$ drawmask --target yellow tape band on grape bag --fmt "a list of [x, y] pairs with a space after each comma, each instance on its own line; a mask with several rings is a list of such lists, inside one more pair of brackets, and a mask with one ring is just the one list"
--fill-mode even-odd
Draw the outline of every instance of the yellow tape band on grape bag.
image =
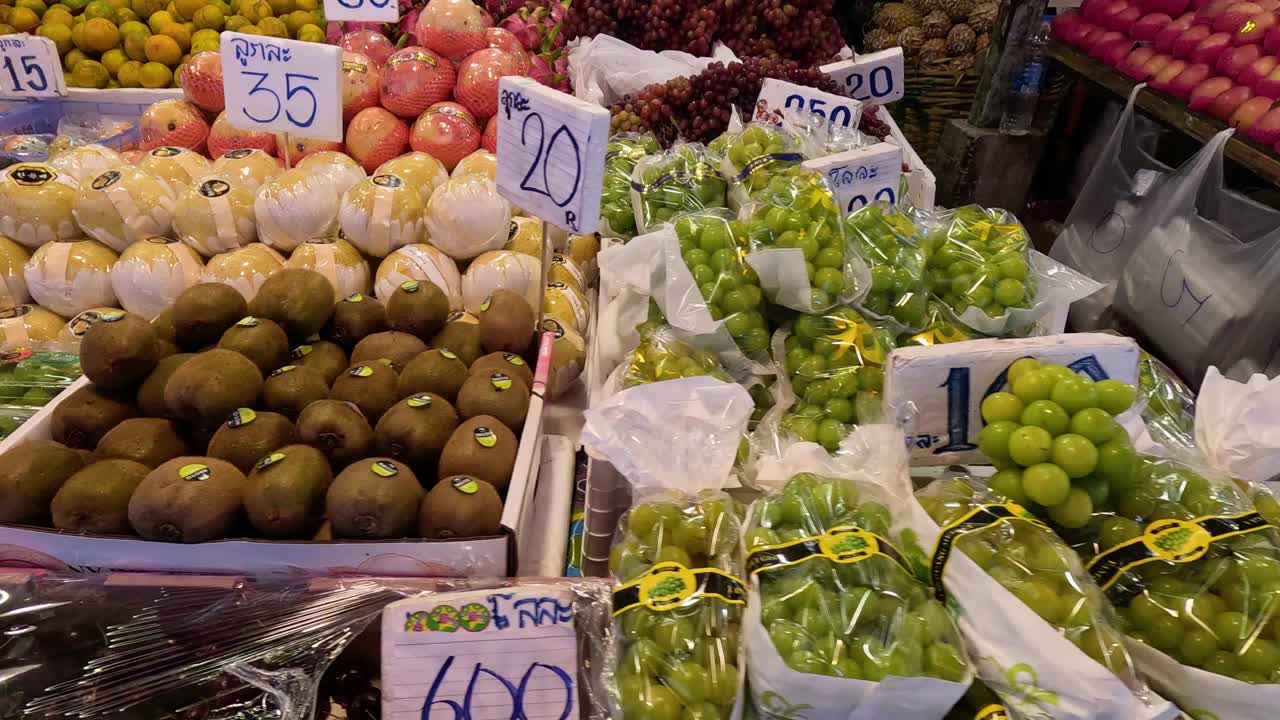
[[1088, 565], [1087, 569], [1102, 590], [1108, 593], [1126, 572], [1151, 562], [1162, 561], [1181, 564], [1193, 562], [1203, 557], [1213, 543], [1223, 539], [1259, 531], [1272, 527], [1256, 511], [1229, 516], [1204, 516], [1192, 520], [1162, 519], [1148, 524], [1140, 536], [1115, 546], [1096, 556]]
[[1035, 518], [1024, 508], [1014, 503], [1002, 503], [1000, 504], [986, 504], [978, 506], [941, 530], [931, 557], [931, 579], [937, 599], [942, 602], [946, 600], [943, 578], [947, 564], [952, 554], [955, 542], [964, 535], [1003, 523], [1013, 521], [1027, 522], [1041, 527], [1048, 531], [1048, 526]]
[[1010, 717], [1006, 709], [1001, 705], [994, 704], [984, 707], [976, 713], [973, 720], [1009, 720]]
[[885, 557], [895, 562], [910, 575], [911, 571], [909, 565], [901, 553], [882, 537], [855, 526], [838, 526], [829, 529], [823, 534], [756, 548], [749, 552], [746, 563], [747, 571], [750, 575], [795, 565], [819, 558], [843, 564], [857, 563], [875, 556]]
[[689, 569], [677, 562], [661, 562], [654, 565], [641, 577], [615, 588], [613, 592], [613, 615], [617, 616], [636, 607], [645, 607], [659, 612], [688, 605], [706, 598], [716, 598], [730, 604], [739, 605], [745, 604], [745, 586], [741, 580], [723, 571], [712, 568]]

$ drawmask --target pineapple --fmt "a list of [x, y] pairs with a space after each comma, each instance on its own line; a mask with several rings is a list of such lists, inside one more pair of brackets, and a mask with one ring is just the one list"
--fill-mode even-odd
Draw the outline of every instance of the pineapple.
[[989, 33], [984, 33], [977, 36], [975, 47], [975, 52], [979, 54], [985, 53], [985, 51], [991, 46], [991, 37]]
[[944, 61], [947, 57], [947, 44], [945, 40], [940, 38], [934, 38], [926, 41], [921, 47], [919, 56], [919, 60], [926, 63]]
[[898, 33], [910, 27], [918, 26], [923, 19], [919, 13], [902, 3], [894, 3], [883, 4], [872, 20], [874, 26], [892, 33]]
[[898, 34], [897, 41], [902, 48], [905, 55], [909, 57], [917, 57], [926, 40], [920, 27], [910, 27], [903, 30]]
[[872, 29], [866, 33], [864, 40], [864, 47], [863, 52], [870, 53], [888, 49], [897, 45], [897, 38], [896, 34], [883, 29]]
[[977, 33], [981, 34], [986, 33], [990, 33], [994, 27], [998, 14], [998, 4], [995, 2], [982, 2], [974, 7], [967, 17], [966, 23]]
[[948, 55], [953, 56], [958, 56], [970, 54], [975, 50], [976, 42], [976, 34], [970, 26], [962, 23], [955, 26], [948, 33], [946, 40]]
[[952, 23], [946, 13], [939, 11], [934, 11], [924, 17], [921, 24], [921, 28], [926, 38], [931, 39], [945, 39], [952, 26]]
[[975, 4], [975, 0], [942, 0], [940, 9], [946, 12], [951, 19], [955, 22], [964, 22], [972, 10]]

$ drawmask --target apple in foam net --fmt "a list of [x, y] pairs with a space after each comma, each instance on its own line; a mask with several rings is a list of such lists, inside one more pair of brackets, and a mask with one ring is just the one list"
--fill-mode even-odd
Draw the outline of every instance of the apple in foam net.
[[1130, 4], [1119, 12], [1110, 17], [1108, 28], [1128, 34], [1133, 26], [1143, 15], [1142, 10], [1136, 5]]
[[1215, 67], [1219, 73], [1238, 81], [1240, 74], [1254, 62], [1262, 56], [1261, 48], [1256, 45], [1246, 45], [1238, 47], [1233, 47], [1226, 50], [1219, 56]]
[[1168, 55], [1162, 54], [1156, 54], [1146, 61], [1143, 68], [1146, 77], [1150, 78], [1156, 75], [1175, 59]]
[[1226, 122], [1238, 108], [1253, 96], [1253, 90], [1245, 86], [1233, 86], [1215, 97], [1208, 110], [1210, 114], [1219, 119]]
[[1162, 13], [1149, 13], [1141, 17], [1130, 27], [1129, 34], [1133, 39], [1145, 42], [1154, 41], [1160, 30], [1173, 21], [1170, 16]]
[[1189, 98], [1197, 86], [1213, 76], [1213, 69], [1202, 63], [1189, 65], [1169, 83], [1167, 91], [1171, 94], [1181, 98]]
[[1207, 111], [1218, 96], [1232, 87], [1232, 82], [1228, 77], [1216, 76], [1207, 79], [1197, 84], [1191, 92], [1188, 105], [1191, 110], [1198, 111]]
[[1218, 32], [1210, 35], [1196, 45], [1189, 58], [1194, 62], [1201, 62], [1211, 65], [1215, 65], [1219, 57], [1226, 50], [1231, 47], [1230, 42], [1231, 38], [1230, 34], [1223, 32]]
[[1123, 40], [1113, 41], [1107, 44], [1104, 49], [1102, 58], [1104, 63], [1111, 67], [1118, 67], [1125, 59], [1134, 46], [1133, 40], [1126, 36]]
[[1229, 118], [1228, 124], [1247, 134], [1257, 121], [1267, 113], [1275, 102], [1273, 99], [1261, 96], [1254, 96], [1239, 105]]
[[503, 76], [519, 76], [522, 66], [518, 57], [505, 51], [493, 48], [485, 48], [469, 55], [458, 67], [456, 84], [454, 90], [454, 98], [468, 109], [477, 120], [485, 119], [496, 114], [498, 107], [499, 81]]
[[1165, 92], [1169, 92], [1170, 83], [1187, 68], [1188, 63], [1180, 59], [1173, 59], [1166, 65], [1152, 78], [1148, 82], [1153, 89]]
[[454, 102], [439, 102], [427, 109], [414, 124], [409, 139], [411, 147], [415, 150], [428, 153], [438, 159], [450, 173], [460, 160], [479, 148], [482, 132], [465, 107]]
[[481, 148], [492, 153], [497, 153], [497, 136], [499, 116], [495, 115], [489, 119], [487, 123], [481, 138]]
[[1154, 40], [1154, 46], [1159, 52], [1172, 53], [1174, 42], [1187, 30], [1194, 24], [1194, 13], [1186, 13], [1172, 21], [1159, 31]]
[[1190, 57], [1198, 45], [1213, 33], [1208, 26], [1196, 24], [1182, 33], [1173, 43], [1172, 50], [1174, 55], [1185, 59]]
[[1280, 142], [1280, 107], [1273, 106], [1247, 130], [1247, 136], [1256, 142], [1266, 145], [1272, 145]]

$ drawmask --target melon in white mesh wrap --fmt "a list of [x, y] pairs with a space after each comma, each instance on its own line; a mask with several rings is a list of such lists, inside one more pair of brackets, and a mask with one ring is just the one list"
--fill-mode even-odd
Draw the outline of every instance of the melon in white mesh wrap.
[[127, 248], [113, 266], [111, 276], [112, 286], [121, 305], [125, 310], [151, 320], [169, 307], [184, 290], [200, 282], [205, 264], [196, 251], [189, 246], [171, 237], [155, 236], [135, 243]]
[[111, 270], [118, 257], [114, 251], [97, 241], [84, 240], [48, 243], [37, 250], [24, 267], [24, 277], [31, 296], [40, 305], [64, 317], [71, 317], [85, 310], [98, 307], [112, 307], [116, 305], [116, 298], [111, 282]]
[[406, 246], [393, 252], [381, 262], [376, 272], [374, 293], [384, 303], [400, 284], [409, 280], [428, 281], [440, 288], [450, 300], [450, 310], [458, 310], [462, 308], [461, 278], [455, 262], [446, 254], [429, 244], [422, 243]]
[[473, 261], [462, 278], [462, 290], [464, 310], [478, 314], [481, 303], [497, 289], [502, 288], [524, 296], [536, 313], [540, 306], [541, 293], [539, 286], [541, 279], [541, 264], [539, 260], [523, 253], [501, 250], [484, 253]]
[[496, 183], [485, 176], [473, 174], [451, 179], [435, 190], [427, 206], [426, 219], [429, 241], [455, 259], [470, 259], [488, 251], [500, 249], [507, 241], [513, 205], [498, 193]]
[[336, 233], [340, 196], [333, 179], [326, 174], [300, 168], [295, 168], [284, 172], [262, 185], [258, 192], [255, 205], [260, 240], [281, 252], [288, 253], [309, 239], [331, 236]]
[[314, 270], [327, 278], [334, 288], [335, 297], [342, 298], [357, 293], [368, 293], [371, 285], [371, 275], [368, 263], [351, 243], [339, 238], [320, 238], [309, 240], [296, 248], [285, 263], [285, 267]]
[[81, 184], [74, 211], [75, 219], [85, 233], [117, 252], [122, 252], [132, 244], [156, 235], [167, 235], [171, 232], [176, 195], [167, 183], [148, 172], [123, 163]]

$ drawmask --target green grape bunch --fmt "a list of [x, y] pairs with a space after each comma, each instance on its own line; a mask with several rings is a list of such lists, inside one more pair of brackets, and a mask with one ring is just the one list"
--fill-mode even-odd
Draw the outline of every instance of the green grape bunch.
[[868, 205], [848, 217], [845, 222], [846, 233], [871, 270], [871, 288], [862, 302], [863, 309], [880, 316], [890, 316], [908, 328], [923, 328], [928, 320], [928, 288], [925, 282], [925, 254], [911, 239], [917, 237], [917, 230], [910, 220], [899, 214], [885, 214], [878, 206]]
[[730, 379], [713, 355], [699, 349], [676, 337], [674, 329], [667, 326], [658, 326], [643, 335], [639, 344], [632, 354], [623, 379], [623, 388], [629, 388], [639, 385], [696, 376], [709, 376], [730, 383]]
[[613, 137], [607, 145], [601, 200], [601, 217], [607, 224], [607, 234], [629, 239], [637, 233], [631, 198], [631, 177], [637, 163], [643, 157], [661, 152], [657, 142], [653, 135], [621, 133]]
[[801, 164], [803, 157], [797, 150], [793, 141], [775, 128], [765, 125], [751, 124], [738, 133], [726, 132], [710, 144], [709, 149], [726, 158], [732, 181], [740, 185], [748, 196], [752, 196], [759, 190], [767, 186], [780, 169]]
[[898, 347], [917, 346], [932, 346], [983, 338], [984, 336], [972, 330], [963, 324], [956, 321], [948, 308], [936, 299], [927, 302], [926, 321], [924, 327], [919, 332], [907, 331], [899, 335], [897, 341]]
[[821, 311], [831, 308], [852, 288], [848, 276], [844, 231], [834, 194], [820, 174], [796, 165], [779, 168], [766, 185], [752, 196], [757, 202], [751, 204], [747, 219], [748, 229], [753, 248], [796, 248], [803, 252], [810, 289], [810, 307], [793, 309], [803, 311]]
[[[968, 674], [968, 666], [957, 631], [946, 611], [919, 580], [898, 561], [883, 554], [873, 554], [857, 562], [841, 563], [820, 556], [794, 565], [760, 569], [761, 621], [785, 664], [801, 673], [875, 681], [890, 677], [932, 677], [960, 683]], [[819, 537], [834, 527], [854, 526], [889, 541], [893, 537], [890, 512], [883, 504], [864, 499], [854, 481], [799, 473], [788, 481], [781, 492], [762, 497], [751, 507], [746, 538], [748, 551], [797, 540]], [[839, 554], [864, 549], [869, 545], [861, 536], [848, 535], [831, 549]]]
[[662, 154], [645, 157], [638, 162], [632, 176], [633, 205], [638, 232], [649, 232], [659, 225], [673, 221], [678, 215], [710, 208], [726, 208], [727, 182], [717, 169], [718, 159], [702, 146], [695, 144], [681, 144]]
[[767, 353], [771, 332], [763, 313], [764, 296], [757, 273], [742, 259], [748, 250], [747, 231], [743, 221], [727, 219], [711, 211], [706, 213], [683, 215], [675, 220], [675, 229], [682, 258], [689, 269], [713, 319], [724, 321], [726, 329], [747, 356]]
[[948, 223], [927, 234], [924, 246], [926, 257], [926, 278], [931, 291], [958, 314], [973, 306], [992, 318], [1003, 317], [1010, 308], [1029, 308], [1035, 295], [1035, 279], [1030, 270], [1028, 250], [1030, 243], [1026, 231], [1013, 215], [1001, 210], [989, 210], [976, 206], [966, 206], [956, 210]]

